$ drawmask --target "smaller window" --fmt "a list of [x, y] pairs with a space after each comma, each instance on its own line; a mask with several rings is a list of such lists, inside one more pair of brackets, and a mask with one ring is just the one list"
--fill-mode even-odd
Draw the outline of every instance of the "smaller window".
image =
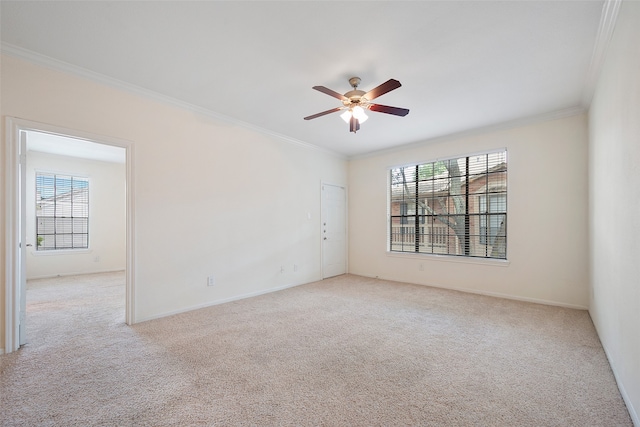
[[48, 173], [36, 173], [36, 251], [71, 249], [84, 249], [88, 248], [89, 235], [88, 231], [89, 211], [89, 182], [87, 178]]

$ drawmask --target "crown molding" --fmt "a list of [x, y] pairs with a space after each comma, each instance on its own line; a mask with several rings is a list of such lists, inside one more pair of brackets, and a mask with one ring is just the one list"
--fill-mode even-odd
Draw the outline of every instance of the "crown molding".
[[512, 120], [459, 132], [440, 136], [403, 145], [350, 157], [349, 160], [356, 160], [383, 155], [426, 146], [431, 144], [445, 142], [472, 136], [476, 136], [498, 131], [560, 119], [585, 113], [588, 110], [582, 106], [578, 106], [527, 117]]
[[595, 90], [602, 66], [606, 57], [607, 50], [614, 33], [618, 15], [622, 0], [605, 0], [602, 10], [601, 18], [589, 68], [582, 95], [582, 107], [587, 108], [590, 106]]
[[41, 54], [4, 42], [0, 43], [0, 53], [30, 62], [56, 71], [60, 71], [120, 90], [124, 91], [158, 102], [170, 105], [176, 108], [199, 114], [227, 123], [293, 144], [304, 148], [322, 152], [342, 159], [348, 158], [339, 153], [251, 124], [216, 112], [211, 110], [188, 103], [111, 77]]

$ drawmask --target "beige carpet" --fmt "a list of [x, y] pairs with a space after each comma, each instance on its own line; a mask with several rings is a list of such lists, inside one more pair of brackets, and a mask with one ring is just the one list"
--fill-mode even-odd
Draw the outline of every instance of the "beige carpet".
[[124, 325], [124, 276], [120, 273], [30, 281], [28, 295], [28, 344], [17, 352], [0, 357], [0, 424], [6, 426], [473, 426], [632, 426], [631, 422], [587, 312], [519, 302], [347, 275], [262, 296], [130, 326]]

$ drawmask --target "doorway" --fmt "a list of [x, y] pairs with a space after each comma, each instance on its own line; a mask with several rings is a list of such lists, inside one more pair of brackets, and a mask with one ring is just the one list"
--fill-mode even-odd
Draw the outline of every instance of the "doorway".
[[[30, 152], [38, 152], [41, 158], [43, 151], [54, 157], [65, 158], [90, 159], [104, 161], [110, 155], [119, 157], [124, 165], [119, 169], [124, 172], [124, 188], [118, 189], [125, 192], [124, 248], [125, 290], [125, 323], [130, 324], [135, 323], [133, 294], [133, 208], [132, 203], [133, 185], [132, 178], [133, 146], [130, 142], [113, 139], [14, 118], [7, 118], [7, 126], [9, 133], [6, 149], [7, 168], [6, 172], [7, 194], [7, 233], [6, 246], [7, 266], [5, 330], [5, 349], [7, 353], [17, 350], [25, 341], [27, 259], [36, 251], [39, 240], [35, 236], [33, 228], [27, 233], [27, 228], [32, 226], [29, 220], [34, 215], [32, 206], [36, 204], [32, 187], [33, 177], [27, 178], [27, 169], [33, 174], [33, 167], [27, 165], [27, 158]], [[96, 267], [102, 255], [88, 248], [83, 254], [93, 260], [96, 265], [81, 268], [80, 272]], [[48, 137], [56, 142], [48, 145], [44, 142]], [[50, 264], [51, 257], [42, 256]], [[78, 273], [70, 270], [67, 274]], [[84, 252], [80, 250], [75, 256]]]

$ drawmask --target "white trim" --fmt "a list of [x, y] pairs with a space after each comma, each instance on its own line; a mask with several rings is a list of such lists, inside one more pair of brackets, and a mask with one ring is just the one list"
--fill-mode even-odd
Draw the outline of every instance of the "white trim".
[[426, 261], [449, 262], [467, 264], [472, 264], [489, 266], [506, 267], [510, 266], [510, 261], [507, 259], [487, 258], [479, 257], [474, 257], [459, 255], [433, 254], [429, 253], [403, 252], [398, 252], [387, 250], [385, 256], [392, 257], [421, 260], [422, 262]]
[[592, 101], [599, 76], [606, 57], [607, 51], [616, 26], [618, 14], [622, 0], [605, 0], [603, 7], [596, 40], [593, 51], [589, 68], [585, 82], [582, 97], [582, 103], [583, 107], [588, 108]]
[[302, 283], [300, 284], [289, 284], [264, 290], [256, 291], [240, 295], [201, 304], [191, 306], [154, 315], [140, 318], [137, 323], [149, 321], [196, 310], [206, 308], [231, 302], [254, 297], [279, 291], [294, 287], [305, 285], [306, 283]]
[[[618, 388], [631, 418], [634, 426], [640, 427], [640, 417], [633, 404], [632, 400], [630, 399], [623, 382], [616, 369], [616, 366], [611, 357], [609, 351], [604, 342], [600, 341], [602, 346], [610, 367], [613, 373], [616, 384]], [[596, 323], [592, 321], [596, 330], [598, 337], [600, 337], [600, 334], [597, 329]], [[589, 312], [589, 313], [591, 317], [591, 313]]]
[[446, 142], [469, 137], [482, 135], [494, 132], [516, 128], [523, 126], [535, 124], [574, 116], [585, 113], [588, 110], [582, 106], [578, 106], [561, 110], [499, 123], [446, 135], [380, 150], [370, 152], [359, 155], [351, 156], [347, 160], [356, 160], [379, 156], [427, 146], [436, 143]]
[[[537, 298], [524, 297], [496, 292], [485, 291], [467, 288], [450, 286], [433, 283], [420, 283], [406, 280], [402, 280], [403, 283], [409, 283], [418, 285], [467, 293], [511, 300], [566, 308], [581, 310], [589, 310], [586, 306], [565, 303]], [[388, 278], [381, 276], [370, 276], [360, 275], [363, 277], [397, 282], [399, 280], [392, 278]]]
[[5, 285], [4, 289], [5, 297], [5, 333], [4, 351], [9, 353], [19, 349], [19, 322], [18, 315], [20, 307], [17, 292], [19, 273], [19, 260], [15, 253], [19, 245], [19, 231], [17, 226], [19, 210], [18, 178], [19, 148], [20, 140], [19, 135], [20, 129], [16, 121], [8, 117], [5, 120], [5, 200]]
[[[63, 175], [86, 179], [91, 182], [91, 177], [86, 174], [82, 173], [74, 173], [73, 171], [65, 170], [44, 169], [38, 168], [34, 168], [35, 174], [44, 174]], [[58, 156], [65, 156], [58, 154], [44, 153], [45, 155]], [[43, 152], [33, 151], [29, 150], [27, 146], [27, 152], [36, 153], [41, 153]]]
[[136, 210], [135, 205], [135, 183], [134, 179], [135, 151], [135, 145], [129, 142], [126, 148], [126, 158], [125, 162], [126, 172], [126, 235], [126, 263], [125, 268], [126, 294], [125, 321], [127, 325], [132, 325], [137, 322], [136, 318], [135, 265], [135, 214]]
[[68, 273], [49, 275], [35, 276], [29, 277], [29, 280], [48, 279], [60, 277], [79, 276], [110, 273], [123, 272], [123, 269], [112, 269], [110, 270], [103, 270], [87, 272], [82, 272]]
[[19, 346], [18, 319], [19, 307], [17, 298], [18, 260], [15, 255], [15, 248], [19, 246], [18, 189], [19, 137], [20, 131], [33, 131], [57, 135], [124, 148], [126, 153], [126, 274], [126, 303], [125, 322], [130, 325], [135, 323], [135, 284], [134, 279], [135, 257], [134, 238], [135, 234], [134, 177], [133, 169], [134, 161], [134, 144], [128, 141], [76, 130], [66, 129], [61, 127], [13, 117], [6, 117], [5, 158], [5, 192], [6, 196], [5, 227], [5, 256], [6, 260], [5, 283], [5, 352], [11, 352], [17, 350]]
[[75, 249], [71, 248], [65, 249], [55, 249], [43, 250], [31, 249], [29, 252], [30, 255], [38, 257], [43, 256], [54, 256], [58, 255], [62, 256], [69, 255], [85, 254], [92, 253], [94, 249], [90, 248], [81, 248]]
[[298, 146], [317, 151], [343, 159], [347, 159], [345, 155], [281, 134], [251, 124], [177, 99], [92, 71], [87, 69], [4, 42], [1, 42], [0, 47], [0, 53], [17, 58], [51, 69], [63, 72], [120, 90], [124, 91], [158, 102], [170, 105], [177, 108], [206, 116], [288, 142]]

